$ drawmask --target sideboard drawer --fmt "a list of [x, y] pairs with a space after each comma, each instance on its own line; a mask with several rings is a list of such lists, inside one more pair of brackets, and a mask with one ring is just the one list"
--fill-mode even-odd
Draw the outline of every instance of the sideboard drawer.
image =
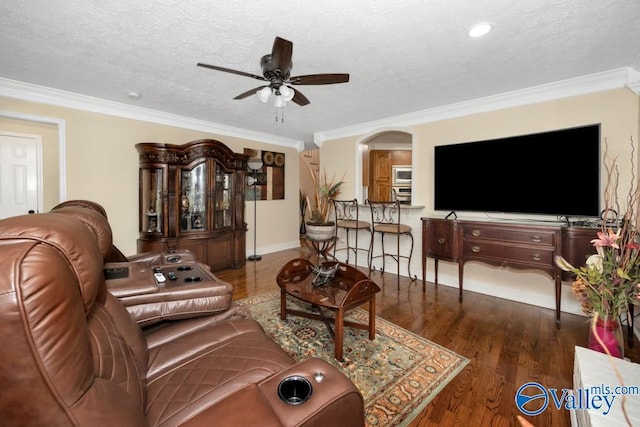
[[503, 227], [496, 227], [480, 225], [464, 225], [464, 239], [480, 239], [495, 240], [505, 242], [511, 242], [528, 244], [554, 246], [554, 241], [555, 231], [551, 230], [522, 229]]
[[554, 264], [554, 255], [555, 251], [553, 247], [540, 247], [509, 245], [500, 242], [484, 241], [465, 240], [463, 244], [463, 257], [468, 260], [478, 259], [479, 260], [491, 261], [505, 265], [510, 263], [523, 264], [540, 267], [547, 269]]
[[427, 244], [425, 249], [428, 256], [430, 256], [445, 259], [451, 259], [455, 258], [455, 246], [456, 242], [455, 227], [455, 223], [448, 221], [429, 221], [427, 224]]

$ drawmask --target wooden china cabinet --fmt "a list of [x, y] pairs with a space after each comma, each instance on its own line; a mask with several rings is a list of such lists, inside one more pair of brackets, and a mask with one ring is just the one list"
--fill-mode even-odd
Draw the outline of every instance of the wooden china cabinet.
[[201, 261], [209, 265], [214, 270], [241, 267], [245, 262], [245, 244], [246, 224], [244, 220], [245, 179], [247, 156], [234, 152], [221, 142], [204, 138], [181, 145], [157, 143], [140, 143], [136, 145], [139, 156], [139, 226], [140, 236], [137, 242], [137, 252], [160, 251], [169, 252], [187, 248]]

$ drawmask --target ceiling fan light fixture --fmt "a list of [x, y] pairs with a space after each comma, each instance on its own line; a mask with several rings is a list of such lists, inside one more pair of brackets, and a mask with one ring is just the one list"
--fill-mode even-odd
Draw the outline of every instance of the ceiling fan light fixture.
[[280, 86], [279, 91], [285, 102], [286, 101], [287, 102], [292, 100], [294, 95], [294, 90], [286, 85], [284, 85], [284, 84]]
[[261, 102], [266, 103], [268, 100], [272, 90], [269, 86], [266, 86], [256, 92], [256, 96], [258, 97]]
[[275, 98], [275, 106], [276, 108], [280, 108], [285, 106], [286, 102], [283, 96], [281, 95], [276, 95]]
[[482, 22], [474, 25], [470, 28], [468, 32], [468, 36], [472, 38], [476, 38], [481, 37], [489, 33], [492, 29], [492, 24], [488, 22]]

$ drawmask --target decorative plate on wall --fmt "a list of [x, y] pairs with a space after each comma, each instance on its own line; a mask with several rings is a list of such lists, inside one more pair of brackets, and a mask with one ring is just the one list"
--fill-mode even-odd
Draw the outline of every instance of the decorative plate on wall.
[[263, 161], [265, 165], [269, 166], [273, 165], [274, 161], [274, 154], [275, 153], [266, 151], [264, 152], [263, 153]]
[[285, 157], [283, 153], [275, 153], [275, 166], [279, 167], [283, 167], [285, 163]]

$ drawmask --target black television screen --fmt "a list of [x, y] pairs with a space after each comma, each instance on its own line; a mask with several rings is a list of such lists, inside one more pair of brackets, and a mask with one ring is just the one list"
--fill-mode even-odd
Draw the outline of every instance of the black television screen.
[[436, 146], [434, 150], [434, 210], [490, 212], [589, 217], [599, 216], [600, 210], [600, 124], [490, 140]]

